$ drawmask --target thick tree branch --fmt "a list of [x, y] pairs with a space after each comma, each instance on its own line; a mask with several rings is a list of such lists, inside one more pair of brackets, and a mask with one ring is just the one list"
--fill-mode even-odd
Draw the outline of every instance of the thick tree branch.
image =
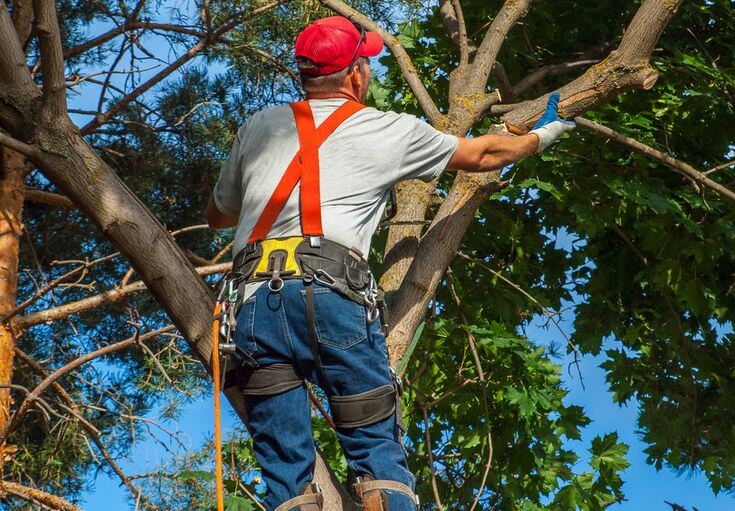
[[343, 16], [371, 31], [379, 33], [395, 57], [404, 78], [411, 88], [428, 120], [435, 126], [442, 125], [443, 116], [438, 109], [423, 83], [411, 59], [397, 38], [388, 32], [368, 16], [354, 9], [341, 0], [319, 0], [325, 5], [338, 14]]
[[531, 0], [507, 0], [491, 24], [484, 37], [472, 63], [472, 69], [464, 83], [471, 94], [478, 94], [484, 91], [491, 71], [497, 59], [498, 54], [510, 30], [530, 9]]
[[575, 120], [579, 126], [610, 139], [638, 152], [654, 159], [662, 163], [696, 182], [717, 192], [735, 203], [735, 192], [710, 179], [703, 173], [697, 170], [692, 166], [669, 155], [621, 134], [616, 131], [590, 120], [578, 116]]
[[83, 511], [60, 497], [36, 489], [21, 485], [17, 483], [8, 481], [0, 481], [0, 494], [4, 493], [11, 496], [20, 498], [30, 503], [36, 503], [55, 511]]
[[56, 16], [56, 9], [54, 0], [33, 0], [35, 15], [35, 28], [38, 39], [43, 77], [43, 109], [52, 123], [58, 116], [66, 116], [66, 84], [63, 53], [59, 28]]

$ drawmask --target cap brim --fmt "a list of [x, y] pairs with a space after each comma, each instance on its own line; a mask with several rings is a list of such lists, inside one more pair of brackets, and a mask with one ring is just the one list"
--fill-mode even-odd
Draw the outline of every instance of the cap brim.
[[380, 54], [383, 50], [384, 45], [382, 37], [378, 33], [374, 32], [366, 32], [365, 43], [361, 52], [361, 55], [365, 57], [374, 57]]

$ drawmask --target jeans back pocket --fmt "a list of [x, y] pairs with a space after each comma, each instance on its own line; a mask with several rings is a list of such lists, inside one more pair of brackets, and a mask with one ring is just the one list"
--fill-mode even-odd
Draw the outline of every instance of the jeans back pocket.
[[[314, 309], [316, 333], [319, 343], [342, 349], [346, 349], [367, 339], [367, 323], [365, 307], [328, 288], [320, 287], [314, 287]], [[307, 291], [303, 290], [302, 295]]]

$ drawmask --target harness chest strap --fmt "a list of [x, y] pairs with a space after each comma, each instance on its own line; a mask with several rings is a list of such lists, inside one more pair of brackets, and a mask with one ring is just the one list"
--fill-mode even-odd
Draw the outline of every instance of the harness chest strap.
[[318, 149], [325, 140], [346, 120], [365, 106], [353, 101], [347, 101], [339, 107], [317, 128], [315, 124], [313, 114], [308, 101], [291, 103], [299, 139], [300, 148], [291, 161], [255, 225], [248, 240], [248, 243], [265, 240], [270, 230], [298, 182], [301, 181], [300, 194], [300, 210], [303, 236], [321, 236], [323, 232], [321, 214], [321, 204]]

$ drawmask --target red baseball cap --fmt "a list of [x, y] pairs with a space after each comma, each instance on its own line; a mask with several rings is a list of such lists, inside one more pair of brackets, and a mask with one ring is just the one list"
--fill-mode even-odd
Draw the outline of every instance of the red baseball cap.
[[333, 16], [316, 20], [302, 31], [296, 39], [295, 50], [295, 57], [303, 57], [316, 64], [316, 68], [301, 69], [302, 73], [313, 75], [326, 75], [342, 70], [361, 57], [373, 57], [379, 55], [383, 48], [383, 39], [378, 33], [369, 31], [362, 31], [346, 18], [341, 16]]

